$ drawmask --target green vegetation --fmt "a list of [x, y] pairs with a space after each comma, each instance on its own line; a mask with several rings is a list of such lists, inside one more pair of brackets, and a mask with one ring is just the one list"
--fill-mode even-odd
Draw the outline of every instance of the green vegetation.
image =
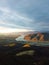
[[28, 50], [30, 51], [25, 51], [17, 53], [16, 56], [17, 56], [26, 55], [24, 54], [29, 55], [33, 55], [35, 51], [33, 50]]
[[11, 44], [6, 44], [2, 46], [7, 46], [12, 47], [16, 45], [15, 43], [9, 43]]

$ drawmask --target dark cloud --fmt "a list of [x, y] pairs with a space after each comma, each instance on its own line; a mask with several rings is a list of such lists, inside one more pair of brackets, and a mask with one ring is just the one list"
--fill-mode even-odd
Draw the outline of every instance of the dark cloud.
[[[7, 0], [3, 1], [4, 0], [0, 1], [1, 2], [0, 6], [0, 14], [3, 10], [3, 13], [5, 12], [5, 10], [8, 12], [8, 15], [6, 12], [6, 18], [5, 15], [4, 16], [5, 20], [9, 22], [16, 24], [14, 25], [19, 25], [19, 28], [21, 26], [28, 29], [28, 28], [34, 30], [32, 29], [40, 31], [38, 30], [44, 30], [45, 31], [49, 30], [48, 27], [49, 29], [49, 0]], [[4, 9], [1, 9], [3, 7], [7, 8], [7, 9], [4, 10]], [[9, 12], [7, 10], [8, 9], [11, 11]], [[8, 16], [9, 14], [9, 18]], [[13, 19], [12, 17], [13, 15]], [[16, 14], [15, 15], [15, 13], [16, 13]], [[2, 18], [3, 18], [3, 17], [2, 16]]]

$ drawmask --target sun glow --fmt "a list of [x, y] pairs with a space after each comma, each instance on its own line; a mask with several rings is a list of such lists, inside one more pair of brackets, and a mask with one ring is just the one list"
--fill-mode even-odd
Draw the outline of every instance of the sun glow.
[[24, 29], [20, 29], [12, 28], [0, 27], [0, 33], [6, 33], [17, 32], [28, 32], [30, 30]]

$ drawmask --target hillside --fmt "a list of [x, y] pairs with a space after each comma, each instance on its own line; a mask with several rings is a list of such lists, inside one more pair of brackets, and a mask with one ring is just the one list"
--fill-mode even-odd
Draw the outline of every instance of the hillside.
[[32, 33], [34, 34], [29, 34], [24, 37], [24, 39], [30, 41], [34, 42], [43, 41], [49, 41], [49, 33], [43, 33], [45, 32], [41, 33], [37, 32], [39, 33], [34, 33], [36, 34]]

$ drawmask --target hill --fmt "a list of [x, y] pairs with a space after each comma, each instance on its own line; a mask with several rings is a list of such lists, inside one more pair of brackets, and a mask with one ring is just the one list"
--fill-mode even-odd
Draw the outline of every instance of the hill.
[[44, 32], [42, 33], [38, 32], [38, 33], [33, 34], [35, 33], [31, 34], [27, 34], [24, 38], [26, 40], [34, 42], [41, 41], [49, 41], [49, 33]]

